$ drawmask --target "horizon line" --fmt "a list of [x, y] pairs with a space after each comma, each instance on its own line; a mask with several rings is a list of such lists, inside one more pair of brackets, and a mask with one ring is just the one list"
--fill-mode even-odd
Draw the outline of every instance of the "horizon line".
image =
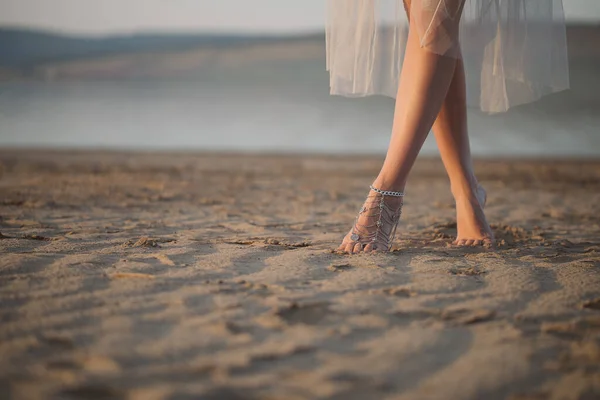
[[[151, 36], [210, 36], [233, 37], [264, 38], [289, 38], [321, 35], [325, 35], [325, 28], [320, 28], [289, 31], [254, 31], [232, 30], [182, 30], [150, 29], [127, 31], [119, 31], [99, 33], [83, 32], [76, 32], [58, 29], [29, 26], [11, 25], [0, 25], [0, 30], [11, 31], [20, 31], [24, 32], [46, 34], [68, 38], [81, 39], [105, 39], [122, 37]], [[579, 20], [565, 22], [567, 27], [581, 27], [600, 28], [600, 21]]]
[[179, 30], [175, 29], [171, 30], [159, 29], [155, 30], [149, 29], [130, 31], [119, 31], [100, 33], [76, 32], [57, 29], [37, 27], [27, 27], [15, 25], [0, 25], [0, 30], [47, 34], [69, 38], [82, 39], [99, 39], [123, 37], [148, 36], [210, 36], [233, 37], [265, 38], [270, 37], [298, 37], [320, 35], [325, 35], [325, 28], [319, 29], [320, 28], [292, 31], [260, 31], [216, 30]]

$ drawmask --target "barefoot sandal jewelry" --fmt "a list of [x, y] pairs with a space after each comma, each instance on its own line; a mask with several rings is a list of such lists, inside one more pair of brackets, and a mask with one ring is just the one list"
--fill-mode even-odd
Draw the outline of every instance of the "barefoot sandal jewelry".
[[[403, 192], [386, 191], [375, 188], [371, 184], [370, 188], [375, 194], [369, 194], [366, 201], [359, 211], [352, 229], [350, 239], [364, 246], [370, 243], [372, 244], [383, 243], [386, 251], [389, 251], [395, 236], [398, 222], [402, 212], [402, 202], [397, 210], [394, 210], [385, 203], [385, 197], [387, 196], [400, 198], [404, 196]], [[368, 221], [376, 221], [372, 224], [363, 225], [359, 223], [359, 218], [366, 215]], [[384, 230], [384, 226], [391, 226], [391, 229]], [[373, 232], [372, 228], [376, 228]]]

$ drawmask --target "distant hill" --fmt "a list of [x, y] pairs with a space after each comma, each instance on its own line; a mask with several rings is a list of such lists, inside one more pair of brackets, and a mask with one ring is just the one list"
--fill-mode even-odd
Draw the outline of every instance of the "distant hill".
[[[268, 74], [268, 66], [282, 63], [317, 62], [324, 66], [325, 46], [324, 33], [300, 36], [250, 36], [205, 34], [173, 35], [143, 34], [128, 36], [116, 36], [101, 38], [79, 38], [45, 32], [0, 28], [0, 82], [28, 80], [58, 81], [65, 80], [124, 80], [135, 79], [190, 78], [216, 79], [217, 75], [228, 69], [254, 68]], [[600, 56], [600, 26], [583, 25], [568, 27], [568, 37], [570, 58], [595, 64]]]
[[26, 71], [40, 64], [91, 58], [95, 58], [121, 54], [180, 51], [200, 47], [222, 47], [257, 43], [276, 42], [284, 40], [296, 40], [296, 38], [265, 36], [247, 36], [200, 34], [196, 35], [154, 34], [145, 34], [126, 36], [115, 36], [103, 38], [79, 38], [38, 31], [0, 28], [0, 68], [22, 71]]

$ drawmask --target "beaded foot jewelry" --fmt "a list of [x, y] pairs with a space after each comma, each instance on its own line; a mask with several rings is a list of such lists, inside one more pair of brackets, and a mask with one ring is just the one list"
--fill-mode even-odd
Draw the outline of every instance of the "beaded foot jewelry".
[[[368, 196], [364, 204], [360, 209], [351, 232], [350, 238], [353, 242], [361, 244], [362, 249], [369, 243], [377, 250], [389, 251], [396, 233], [397, 226], [402, 212], [402, 202], [396, 210], [384, 203], [386, 196], [401, 198], [405, 194], [401, 192], [387, 191], [378, 189], [371, 185], [370, 188], [373, 193]], [[366, 224], [362, 224], [358, 221], [361, 220], [369, 222]]]

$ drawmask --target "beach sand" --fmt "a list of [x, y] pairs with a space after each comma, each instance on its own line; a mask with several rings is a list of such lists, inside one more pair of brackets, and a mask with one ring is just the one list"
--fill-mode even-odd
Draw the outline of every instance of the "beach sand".
[[600, 399], [600, 162], [489, 160], [475, 163], [479, 178], [489, 193], [487, 212], [500, 244], [497, 251], [449, 247], [455, 231], [453, 202], [441, 163], [434, 159], [419, 159], [410, 180], [398, 238], [390, 254], [347, 256], [332, 252], [348, 229], [382, 160], [377, 157], [354, 157], [31, 151], [1, 150], [0, 161], [0, 399], [82, 398], [91, 399], [528, 399]]

